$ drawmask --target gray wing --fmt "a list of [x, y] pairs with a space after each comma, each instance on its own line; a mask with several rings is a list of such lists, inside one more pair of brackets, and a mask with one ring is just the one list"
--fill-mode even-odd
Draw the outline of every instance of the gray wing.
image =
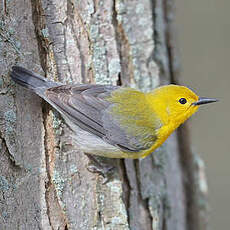
[[[23, 86], [30, 89], [49, 102], [60, 112], [69, 118], [69, 120], [83, 129], [95, 135], [109, 143], [117, 146], [125, 151], [136, 152], [148, 148], [155, 141], [156, 137], [154, 131], [156, 128], [155, 120], [144, 114], [151, 114], [153, 111], [143, 112], [149, 109], [143, 97], [144, 94], [139, 91], [115, 86], [91, 85], [63, 85], [60, 83], [53, 82], [22, 67], [18, 66], [14, 66], [11, 76], [14, 81]], [[144, 126], [140, 121], [146, 121]], [[119, 89], [119, 94], [115, 92]], [[137, 112], [135, 108], [139, 108]]]
[[101, 138], [107, 142], [120, 148], [124, 151], [136, 152], [145, 149], [149, 147], [142, 144], [139, 140], [141, 136], [130, 136], [121, 126], [118, 119], [114, 119], [110, 112], [116, 103], [115, 103], [106, 99], [111, 97], [111, 93], [121, 88], [117, 86], [113, 86], [93, 85], [86, 84], [84, 85], [64, 85], [56, 87], [51, 88], [46, 91], [46, 95], [51, 102], [54, 103], [57, 109], [68, 117], [70, 121], [77, 125], [81, 128]]
[[60, 111], [66, 115], [72, 122], [80, 127], [85, 130], [98, 136], [102, 138], [106, 132], [103, 127], [102, 118], [102, 114], [104, 110], [111, 104], [102, 98], [118, 87], [112, 86], [90, 85], [65, 85], [51, 88], [46, 91], [46, 95], [51, 102], [55, 104]]

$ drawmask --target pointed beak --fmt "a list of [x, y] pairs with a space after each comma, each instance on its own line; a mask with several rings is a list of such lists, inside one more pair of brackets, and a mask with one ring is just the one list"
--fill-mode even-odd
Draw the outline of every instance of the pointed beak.
[[196, 106], [198, 105], [201, 105], [211, 103], [216, 102], [219, 100], [214, 98], [199, 97], [198, 101], [191, 104]]

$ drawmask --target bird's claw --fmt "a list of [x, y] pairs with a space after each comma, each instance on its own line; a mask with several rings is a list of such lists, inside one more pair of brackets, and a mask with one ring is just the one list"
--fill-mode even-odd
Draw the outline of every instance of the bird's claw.
[[101, 175], [104, 178], [102, 183], [105, 184], [108, 182], [111, 177], [111, 176], [114, 171], [115, 167], [111, 165], [105, 164], [99, 161], [95, 156], [89, 155], [87, 153], [87, 155], [91, 161], [91, 163], [89, 163], [87, 167], [88, 171], [92, 172], [93, 173], [97, 173]]

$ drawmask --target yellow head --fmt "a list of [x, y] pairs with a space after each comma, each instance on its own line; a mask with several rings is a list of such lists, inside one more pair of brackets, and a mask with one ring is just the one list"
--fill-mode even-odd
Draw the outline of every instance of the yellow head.
[[163, 86], [156, 89], [146, 95], [148, 101], [150, 105], [161, 121], [165, 125], [171, 125], [173, 129], [177, 128], [181, 124], [199, 109], [199, 105], [213, 102], [218, 101], [215, 99], [198, 97], [194, 92], [187, 88], [183, 86], [173, 85], [166, 85], [168, 86]]

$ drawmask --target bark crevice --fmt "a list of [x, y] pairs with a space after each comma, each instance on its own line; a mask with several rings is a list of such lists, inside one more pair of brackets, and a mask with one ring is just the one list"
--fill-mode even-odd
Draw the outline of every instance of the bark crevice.
[[[125, 0], [83, 0], [79, 1], [67, 0], [25, 0], [7, 1], [7, 16], [6, 12], [6, 0], [1, 7], [3, 22], [0, 26], [0, 56], [3, 63], [0, 73], [4, 76], [0, 82], [0, 106], [1, 110], [0, 117], [3, 121], [0, 142], [1, 157], [0, 194], [0, 225], [14, 228], [18, 225], [26, 229], [55, 229], [65, 230], [69, 229], [88, 230], [94, 229], [145, 230], [185, 230], [189, 225], [189, 230], [200, 229], [205, 230], [196, 223], [202, 223], [201, 212], [198, 213], [200, 192], [198, 175], [194, 173], [199, 168], [192, 155], [178, 150], [176, 135], [172, 135], [164, 145], [147, 158], [140, 160], [105, 160], [117, 167], [110, 180], [105, 185], [97, 174], [90, 173], [86, 168], [89, 159], [77, 149], [72, 138], [73, 132], [67, 128], [58, 115], [46, 103], [42, 104], [38, 97], [28, 91], [18, 87], [12, 88], [11, 84], [6, 84], [5, 79], [10, 68], [17, 63], [39, 73], [43, 69], [47, 78], [68, 83], [91, 82], [101, 84], [116, 84], [138, 88], [146, 92], [159, 85], [175, 82], [178, 64], [174, 47], [175, 41], [172, 36], [170, 0], [157, 0], [151, 1]], [[184, 158], [179, 159], [179, 154], [183, 154]], [[189, 204], [192, 208], [184, 209]], [[188, 180], [182, 183], [182, 178]]]

